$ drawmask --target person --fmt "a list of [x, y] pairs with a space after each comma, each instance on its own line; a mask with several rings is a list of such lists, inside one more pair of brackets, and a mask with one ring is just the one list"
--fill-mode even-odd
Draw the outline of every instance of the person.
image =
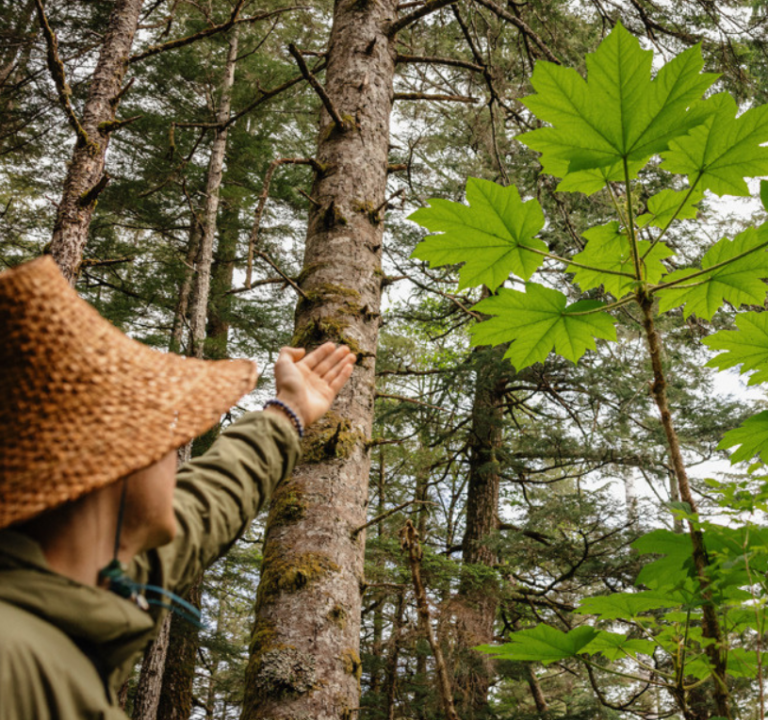
[[355, 358], [348, 348], [328, 343], [307, 354], [302, 349], [282, 348], [275, 366], [276, 397], [260, 412], [248, 412], [224, 430], [207, 453], [176, 470], [177, 449], [214, 425], [256, 382], [256, 368], [250, 361], [202, 361], [153, 350], [127, 337], [103, 318], [71, 289], [50, 258], [41, 258], [0, 274], [0, 623], [0, 720], [67, 720], [97, 718], [126, 720], [116, 698], [139, 656], [154, 637], [174, 595], [183, 595], [206, 566], [226, 552], [298, 461], [302, 431], [325, 413], [351, 374]]

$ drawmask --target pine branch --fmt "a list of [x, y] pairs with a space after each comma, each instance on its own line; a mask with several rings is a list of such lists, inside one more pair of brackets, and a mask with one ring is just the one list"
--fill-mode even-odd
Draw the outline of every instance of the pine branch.
[[46, 41], [47, 51], [47, 63], [58, 94], [59, 100], [64, 110], [70, 125], [76, 133], [78, 145], [86, 147], [89, 143], [89, 139], [87, 134], [76, 114], [70, 100], [72, 92], [66, 78], [65, 68], [58, 54], [58, 41], [48, 22], [43, 5], [41, 0], [35, 0], [40, 24]]

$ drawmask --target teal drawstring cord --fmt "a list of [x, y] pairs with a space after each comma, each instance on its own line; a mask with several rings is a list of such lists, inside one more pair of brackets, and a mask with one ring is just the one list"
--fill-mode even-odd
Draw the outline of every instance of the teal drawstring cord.
[[[199, 609], [177, 595], [156, 585], [137, 583], [126, 574], [126, 568], [118, 559], [119, 544], [125, 509], [127, 483], [124, 479], [119, 509], [113, 557], [109, 564], [99, 572], [99, 577], [109, 591], [133, 602], [141, 609], [146, 611], [152, 605], [167, 609], [183, 619], [201, 629], [205, 629], [205, 625], [201, 621], [201, 614]], [[147, 599], [144, 594], [149, 592], [167, 599], [171, 602], [166, 604], [159, 599]]]

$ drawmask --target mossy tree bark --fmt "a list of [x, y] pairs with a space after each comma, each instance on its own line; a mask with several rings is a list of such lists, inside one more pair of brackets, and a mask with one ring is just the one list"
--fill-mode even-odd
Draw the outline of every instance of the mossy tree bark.
[[293, 344], [310, 348], [328, 340], [348, 344], [359, 358], [355, 372], [328, 415], [309, 430], [304, 442], [304, 459], [291, 478], [277, 489], [267, 521], [265, 552], [255, 610], [255, 622], [247, 671], [243, 719], [311, 718], [315, 720], [352, 720], [359, 709], [361, 665], [359, 657], [361, 592], [363, 582], [364, 532], [353, 536], [353, 531], [365, 524], [370, 460], [367, 442], [371, 435], [374, 401], [374, 367], [380, 310], [382, 224], [378, 209], [385, 203], [389, 134], [395, 64], [394, 40], [386, 34], [395, 14], [394, 1], [339, 0], [335, 5], [327, 58], [325, 91], [341, 122], [334, 121], [326, 106], [322, 110], [316, 159], [319, 163], [312, 190], [315, 204], [310, 210], [301, 286], [306, 296], [297, 307]]
[[88, 92], [81, 123], [85, 137], [78, 137], [64, 184], [63, 193], [57, 211], [50, 251], [62, 272], [71, 284], [75, 282], [82, 259], [91, 220], [99, 193], [106, 183], [107, 177], [104, 172], [105, 158], [111, 132], [116, 128], [115, 119], [121, 96], [122, 84], [128, 64], [129, 57], [144, 0], [115, 0], [114, 6]]

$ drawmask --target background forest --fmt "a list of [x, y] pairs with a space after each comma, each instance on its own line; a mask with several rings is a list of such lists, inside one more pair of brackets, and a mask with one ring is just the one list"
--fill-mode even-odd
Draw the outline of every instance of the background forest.
[[[486, 287], [456, 291], [457, 266], [434, 269], [411, 256], [425, 232], [406, 217], [433, 198], [463, 201], [467, 176], [513, 185], [542, 204], [548, 220], [541, 236], [551, 253], [569, 258], [584, 248], [583, 231], [612, 217], [609, 198], [562, 192], [540, 172], [538, 155], [515, 138], [541, 124], [522, 105], [537, 60], [585, 69], [585, 58], [620, 22], [662, 61], [700, 42], [707, 71], [721, 74], [715, 87], [732, 93], [742, 110], [766, 102], [768, 5], [762, 2], [616, 0], [338, 0], [334, 3], [266, 0], [0, 0], [0, 269], [50, 252], [81, 294], [120, 329], [155, 347], [204, 358], [251, 357], [267, 368], [282, 345], [314, 346], [328, 339], [349, 344], [361, 360], [333, 411], [304, 439], [302, 464], [250, 530], [199, 582], [188, 598], [204, 610], [202, 631], [173, 616], [123, 692], [126, 711], [134, 718], [267, 718], [371, 720], [683, 717], [675, 697], [655, 684], [652, 666], [646, 682], [574, 658], [547, 664], [492, 658], [473, 649], [543, 623], [568, 631], [586, 622], [576, 610], [583, 599], [631, 590], [648, 557], [630, 545], [654, 528], [683, 532], [678, 490], [649, 388], [652, 373], [635, 315], [620, 315], [621, 344], [599, 345], [576, 365], [555, 356], [517, 372], [503, 357], [505, 347], [470, 346], [470, 330], [483, 316], [471, 306], [491, 293]], [[704, 517], [727, 515], [708, 479], [748, 483], [746, 467], [730, 469], [718, 442], [764, 404], [761, 394], [714, 377], [702, 339], [733, 324], [734, 308], [727, 306], [709, 321], [672, 309], [663, 320], [669, 396], [694, 495]], [[681, 224], [667, 239], [680, 258], [700, 260], [702, 231], [714, 239], [765, 218], [756, 204], [706, 195], [699, 207], [703, 225]], [[764, 718], [761, 662], [758, 672], [731, 681], [732, 717]], [[717, 707], [704, 684], [691, 688], [685, 718], [714, 718]], [[266, 376], [236, 415], [271, 396]], [[742, 646], [762, 658], [764, 633], [744, 634]], [[653, 168], [649, 180], [657, 192], [669, 187], [669, 175]], [[211, 432], [186, 451], [201, 454], [216, 436]], [[565, 283], [545, 265], [539, 272], [554, 286]]]

